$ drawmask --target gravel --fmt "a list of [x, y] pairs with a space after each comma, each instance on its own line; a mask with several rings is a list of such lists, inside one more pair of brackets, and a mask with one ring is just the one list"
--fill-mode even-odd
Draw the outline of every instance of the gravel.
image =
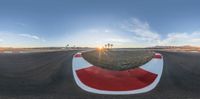
[[154, 52], [146, 50], [142, 50], [128, 51], [122, 51], [104, 50], [98, 50], [94, 51], [86, 52], [82, 53], [83, 57], [84, 58], [90, 63], [96, 66], [100, 66], [99, 67], [111, 70], [118, 70], [118, 71], [131, 69], [136, 68], [137, 68], [148, 62], [153, 58], [154, 54]]

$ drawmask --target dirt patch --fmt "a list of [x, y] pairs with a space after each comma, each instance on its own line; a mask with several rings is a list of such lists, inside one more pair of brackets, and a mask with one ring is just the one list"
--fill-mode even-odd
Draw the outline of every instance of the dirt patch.
[[154, 54], [154, 52], [145, 50], [127, 51], [117, 51], [107, 50], [103, 50], [99, 51], [98, 50], [94, 51], [86, 52], [82, 53], [83, 57], [84, 58], [89, 62], [94, 65], [97, 66], [111, 70], [125, 70], [133, 68], [136, 68], [143, 65], [144, 64], [148, 62], [153, 58]]

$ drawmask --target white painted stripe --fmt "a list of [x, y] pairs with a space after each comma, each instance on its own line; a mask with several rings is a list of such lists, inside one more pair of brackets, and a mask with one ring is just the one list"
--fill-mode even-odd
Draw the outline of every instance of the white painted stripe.
[[199, 53], [199, 51], [198, 51], [190, 51], [188, 52]]
[[163, 65], [163, 59], [159, 59], [153, 58], [152, 60], [140, 67], [141, 68], [148, 71], [156, 74], [160, 74], [162, 71], [161, 72]]
[[5, 51], [2, 53], [13, 53], [13, 51]]
[[84, 58], [80, 57], [76, 58], [74, 56], [73, 63], [72, 61], [73, 65], [73, 68], [74, 66], [75, 70], [77, 70], [85, 68], [92, 66], [93, 66], [93, 65], [86, 61]]
[[0, 53], [5, 53], [9, 54], [16, 53], [29, 53], [25, 51], [1, 51]]

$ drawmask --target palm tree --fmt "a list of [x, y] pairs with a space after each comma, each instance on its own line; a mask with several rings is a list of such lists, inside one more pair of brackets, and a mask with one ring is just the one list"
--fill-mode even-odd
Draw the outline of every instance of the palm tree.
[[108, 50], [110, 47], [110, 43], [108, 43]]
[[67, 49], [69, 46], [69, 44], [67, 44], [66, 47]]
[[111, 46], [111, 50], [113, 46], [113, 45], [114, 44], [109, 45]]
[[105, 48], [107, 48], [107, 44], [105, 44]]

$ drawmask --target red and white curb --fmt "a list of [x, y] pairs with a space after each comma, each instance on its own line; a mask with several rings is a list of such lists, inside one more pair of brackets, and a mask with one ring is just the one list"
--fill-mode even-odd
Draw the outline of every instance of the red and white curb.
[[100, 68], [100, 67], [92, 65], [81, 56], [81, 53], [78, 53], [73, 56], [72, 70], [73, 68], [73, 75], [78, 86], [82, 89], [89, 92], [99, 94], [113, 94], [119, 95], [144, 93], [150, 91], [156, 87], [156, 86], [159, 82], [162, 74], [163, 68], [163, 58], [161, 54], [157, 53], [156, 53], [154, 58], [152, 60], [140, 67], [135, 69], [131, 69], [123, 71], [114, 71]]

